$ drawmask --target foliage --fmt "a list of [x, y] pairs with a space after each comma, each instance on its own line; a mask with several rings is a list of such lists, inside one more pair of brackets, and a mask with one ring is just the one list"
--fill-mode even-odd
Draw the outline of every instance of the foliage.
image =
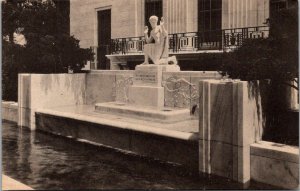
[[[274, 82], [293, 86], [286, 82], [294, 80], [299, 77], [298, 76], [298, 11], [297, 7], [292, 7], [292, 8], [281, 10], [269, 20], [270, 28], [270, 37], [266, 39], [250, 39], [245, 41], [241, 47], [230, 53], [225, 53], [222, 65], [223, 74], [227, 74], [231, 77], [249, 81], [250, 80], [256, 80], [269, 79]], [[299, 87], [292, 86], [297, 89]]]
[[[54, 2], [50, 0], [43, 1], [41, 0], [7, 0], [2, 2], [2, 21], [3, 29], [2, 33], [3, 57], [3, 70], [2, 74], [3, 80], [3, 98], [16, 100], [16, 95], [17, 91], [14, 91], [17, 85], [17, 81], [16, 81], [18, 73], [61, 73], [68, 72], [69, 69], [75, 72], [79, 72], [86, 62], [86, 61], [91, 59], [93, 55], [91, 50], [80, 48], [79, 41], [73, 36], [70, 37], [67, 24], [69, 19], [57, 9]], [[26, 45], [18, 45], [13, 38], [15, 34], [25, 35]]]
[[[223, 75], [229, 75], [229, 77], [243, 80], [250, 81], [250, 89], [249, 96], [256, 97], [258, 112], [262, 112], [265, 127], [264, 129], [263, 140], [285, 143], [291, 143], [287, 141], [293, 139], [294, 144], [298, 144], [298, 132], [298, 126], [291, 125], [290, 120], [287, 116], [291, 114], [287, 110], [288, 97], [287, 90], [289, 86], [299, 90], [298, 75], [298, 5], [287, 9], [283, 9], [277, 12], [268, 20], [270, 28], [269, 38], [263, 39], [249, 39], [243, 42], [243, 45], [232, 52], [224, 53], [221, 70], [223, 71]], [[290, 81], [295, 81], [298, 85], [296, 86], [291, 84]], [[261, 96], [261, 102], [258, 104], [258, 96]], [[259, 83], [255, 80], [260, 80]], [[260, 103], [262, 107], [260, 108]]]

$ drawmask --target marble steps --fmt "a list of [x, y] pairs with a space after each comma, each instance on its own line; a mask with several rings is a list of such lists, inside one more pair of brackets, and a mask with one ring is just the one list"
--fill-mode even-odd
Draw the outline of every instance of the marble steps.
[[135, 118], [143, 119], [145, 120], [156, 121], [164, 123], [171, 123], [191, 119], [190, 113], [190, 109], [178, 109], [166, 107], [157, 108], [157, 107], [144, 106], [140, 106], [129, 104], [122, 103], [118, 102], [107, 102], [103, 103], [99, 103], [95, 104], [95, 112], [104, 113], [114, 114], [116, 115], [129, 116]]

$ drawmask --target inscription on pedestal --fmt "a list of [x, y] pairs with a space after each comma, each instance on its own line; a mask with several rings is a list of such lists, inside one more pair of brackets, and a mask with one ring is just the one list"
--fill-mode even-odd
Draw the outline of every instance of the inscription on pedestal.
[[140, 84], [147, 83], [154, 84], [158, 82], [157, 76], [157, 72], [145, 71], [135, 71], [135, 79], [134, 77], [135, 82], [139, 83]]

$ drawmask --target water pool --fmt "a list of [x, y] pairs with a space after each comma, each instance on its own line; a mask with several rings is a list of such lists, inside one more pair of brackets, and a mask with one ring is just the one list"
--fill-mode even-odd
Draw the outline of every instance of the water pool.
[[[196, 172], [191, 172], [178, 165], [166, 163], [128, 154], [103, 147], [95, 146], [40, 132], [31, 132], [25, 128], [18, 128], [15, 123], [2, 122], [2, 167], [3, 173], [35, 189], [140, 189], [195, 189], [199, 190], [208, 189], [243, 189], [242, 185], [236, 183], [223, 178], [213, 176], [209, 177], [202, 177]], [[271, 186], [254, 182], [253, 181], [247, 189], [276, 189]]]

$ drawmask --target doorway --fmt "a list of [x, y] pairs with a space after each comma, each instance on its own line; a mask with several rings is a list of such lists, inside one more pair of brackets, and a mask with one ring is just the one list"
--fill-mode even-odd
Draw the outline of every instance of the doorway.
[[97, 59], [97, 69], [110, 69], [110, 63], [109, 59], [104, 56], [110, 54], [111, 31], [111, 9], [107, 9], [105, 10], [101, 10], [97, 12], [98, 26], [98, 40]]

